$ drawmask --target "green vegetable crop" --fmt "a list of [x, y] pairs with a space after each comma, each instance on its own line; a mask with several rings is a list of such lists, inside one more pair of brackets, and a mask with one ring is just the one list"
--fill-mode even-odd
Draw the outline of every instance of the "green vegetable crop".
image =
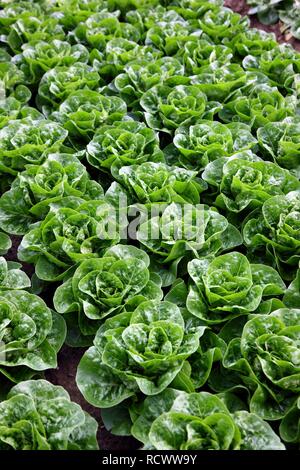
[[[116, 435], [134, 437], [144, 450], [279, 450], [300, 448], [300, 55], [291, 45], [277, 43], [274, 35], [250, 27], [250, 20], [224, 7], [222, 0], [0, 0], [0, 450], [97, 450], [97, 422], [83, 410], [88, 406], [94, 416], [101, 416], [106, 429]], [[250, 1], [263, 22], [286, 21], [292, 34], [300, 38], [299, 1]], [[71, 374], [62, 366], [68, 355], [79, 358]], [[69, 385], [72, 398], [76, 383], [82, 409], [57, 382]]]
[[70, 400], [68, 393], [61, 386], [55, 386], [44, 380], [31, 380], [21, 382], [10, 390], [6, 400], [0, 402], [0, 450], [94, 450], [98, 448], [96, 438], [97, 422], [82, 410], [80, 406]]

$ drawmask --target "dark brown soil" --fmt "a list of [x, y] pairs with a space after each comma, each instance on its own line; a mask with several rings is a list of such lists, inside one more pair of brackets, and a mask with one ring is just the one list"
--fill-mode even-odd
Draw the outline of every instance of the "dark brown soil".
[[[300, 41], [294, 38], [288, 33], [284, 34], [281, 30], [283, 23], [279, 22], [273, 25], [269, 25], [269, 26], [261, 24], [258, 20], [256, 15], [251, 15], [250, 18], [251, 26], [269, 32], [273, 32], [279, 42], [287, 42], [292, 45], [295, 49], [300, 51]], [[244, 16], [248, 14], [250, 7], [245, 0], [225, 0], [224, 5], [230, 8], [234, 11], [239, 13]]]
[[[9, 261], [17, 261], [19, 262], [17, 255], [18, 247], [21, 241], [22, 237], [20, 236], [10, 235], [11, 241], [12, 241], [12, 245], [10, 249], [5, 256], [6, 260]], [[23, 269], [30, 278], [34, 272], [34, 266], [30, 264], [21, 262]]]
[[75, 378], [77, 366], [85, 350], [84, 348], [71, 348], [67, 346], [64, 346], [58, 356], [58, 361], [59, 365], [57, 369], [53, 369], [46, 372], [45, 377], [51, 382], [56, 385], [60, 385], [67, 389], [71, 397], [71, 399], [81, 405], [83, 409], [92, 415], [95, 419], [100, 420], [100, 410], [93, 407], [86, 402], [80, 393], [75, 383]]
[[[57, 369], [50, 370], [45, 373], [46, 379], [56, 385], [60, 385], [67, 389], [70, 395], [72, 400], [80, 404], [84, 410], [89, 413], [101, 424], [101, 417], [100, 410], [88, 404], [80, 393], [76, 385], [75, 380], [77, 366], [85, 350], [82, 348], [71, 348], [64, 345], [58, 356], [58, 361], [59, 365]], [[132, 450], [138, 448], [139, 444], [136, 440], [130, 437], [124, 437], [114, 436], [107, 431], [102, 424], [101, 426], [100, 424], [98, 434], [98, 439], [101, 450]]]
[[249, 7], [244, 0], [225, 0], [224, 2], [224, 6], [225, 6], [232, 9], [234, 11], [239, 13], [244, 16], [245, 15], [248, 13]]

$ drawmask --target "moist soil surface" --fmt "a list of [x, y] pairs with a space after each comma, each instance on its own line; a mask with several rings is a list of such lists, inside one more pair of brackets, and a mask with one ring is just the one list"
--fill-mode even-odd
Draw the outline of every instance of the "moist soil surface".
[[[138, 441], [131, 437], [126, 437], [114, 436], [105, 429], [101, 421], [101, 415], [100, 410], [88, 404], [81, 395], [75, 383], [75, 379], [77, 366], [85, 350], [82, 348], [71, 348], [64, 345], [58, 356], [58, 368], [46, 372], [45, 378], [54, 384], [63, 386], [69, 393], [73, 401], [78, 403], [98, 421], [99, 425], [98, 437], [99, 445], [102, 450], [113, 450], [124, 451], [137, 449], [140, 445]], [[268, 32], [272, 32], [276, 35], [278, 42], [288, 42], [300, 51], [300, 41], [284, 35], [281, 31], [282, 24], [278, 23], [270, 26], [262, 25], [255, 15], [250, 17], [251, 26]], [[249, 7], [244, 0], [225, 0], [225, 5], [244, 16], [248, 14]], [[6, 255], [7, 260], [17, 261], [17, 249], [22, 237], [12, 236], [12, 247]], [[50, 307], [52, 307], [52, 302], [54, 286], [50, 287], [43, 292], [41, 296]], [[23, 262], [23, 270], [31, 277], [34, 271], [34, 267]]]
[[[296, 50], [300, 51], [300, 41], [294, 38], [288, 33], [283, 33], [282, 30], [283, 26], [284, 26], [282, 22], [278, 22], [273, 25], [264, 25], [259, 22], [256, 15], [249, 15], [251, 27], [261, 29], [265, 31], [274, 33], [279, 43], [280, 42], [287, 42], [291, 44]], [[248, 13], [251, 7], [247, 4], [245, 0], [225, 0], [224, 3], [225, 6], [230, 8], [234, 11], [244, 16], [248, 15]]]

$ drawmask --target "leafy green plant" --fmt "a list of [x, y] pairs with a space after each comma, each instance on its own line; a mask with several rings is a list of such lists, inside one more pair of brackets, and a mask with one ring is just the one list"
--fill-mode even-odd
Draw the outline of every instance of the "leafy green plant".
[[47, 158], [48, 154], [59, 150], [67, 136], [68, 132], [55, 122], [42, 119], [34, 120], [29, 118], [25, 119], [12, 121], [0, 130], [0, 172], [6, 174], [16, 175], [18, 171], [24, 170], [26, 164], [40, 164]]
[[224, 8], [220, 9], [211, 9], [207, 11], [199, 21], [199, 25], [202, 31], [214, 40], [215, 43], [219, 43], [226, 38], [231, 39], [236, 36], [239, 32], [243, 32], [249, 24], [249, 19], [246, 17], [242, 17], [238, 14], [233, 12], [230, 9]]
[[150, 62], [146, 59], [142, 60], [140, 58], [125, 65], [124, 69], [124, 73], [120, 73], [114, 80], [114, 86], [130, 107], [139, 106], [139, 100], [146, 91], [150, 90], [154, 86], [162, 83], [166, 86], [171, 85], [176, 85], [188, 83], [189, 79], [183, 76], [184, 74], [184, 67], [177, 58], [170, 57], [164, 57], [154, 62]]
[[139, 165], [122, 166], [119, 170], [115, 167], [114, 175], [126, 188], [134, 201], [143, 203], [156, 202], [168, 202], [189, 203], [196, 204], [200, 202], [200, 194], [206, 187], [204, 182], [196, 177], [197, 172], [174, 166], [170, 166], [161, 162], [146, 162]]
[[126, 17], [127, 21], [142, 29], [144, 33], [151, 29], [157, 25], [161, 26], [163, 25], [167, 26], [170, 22], [172, 25], [179, 23], [186, 26], [187, 24], [184, 20], [183, 15], [177, 9], [175, 3], [167, 9], [167, 2], [160, 2], [155, 0], [148, 2], [146, 0], [144, 5], [137, 11], [133, 10], [127, 12]]
[[60, 105], [58, 111], [52, 112], [52, 117], [62, 125], [68, 131], [69, 136], [78, 140], [89, 141], [100, 126], [104, 124], [110, 124], [123, 118], [126, 113], [126, 104], [121, 98], [112, 96], [105, 96], [95, 91], [85, 90], [79, 90], [70, 94], [68, 98]]
[[299, 346], [296, 339], [300, 326], [299, 320], [300, 310], [283, 308], [275, 311], [268, 315], [258, 315], [250, 319], [244, 326], [241, 337], [232, 339], [229, 343], [223, 364], [227, 368], [236, 372], [252, 391], [250, 406], [251, 411], [266, 419], [275, 420], [283, 418], [296, 402], [299, 391]]
[[215, 201], [216, 206], [231, 212], [239, 212], [245, 210], [252, 210], [263, 205], [263, 203], [273, 196], [278, 195], [283, 195], [300, 188], [299, 180], [288, 171], [283, 169], [276, 164], [256, 159], [254, 161], [246, 160], [242, 158], [220, 158], [207, 165], [202, 176], [204, 180], [214, 187], [218, 189], [218, 195]]
[[290, 92], [297, 89], [297, 77], [300, 71], [299, 54], [290, 44], [278, 44], [273, 48], [262, 53], [261, 56], [256, 56], [250, 55], [245, 57], [243, 61], [243, 65], [245, 69], [254, 71], [261, 70], [265, 76], [269, 78], [273, 84], [284, 91]]
[[12, 50], [16, 53], [22, 53], [22, 44], [38, 41], [44, 41], [46, 42], [54, 39], [63, 40], [65, 36], [63, 28], [58, 19], [54, 18], [50, 18], [41, 14], [42, 15], [36, 16], [22, 15], [12, 24], [8, 34], [4, 36], [6, 41]]
[[297, 0], [247, 0], [247, 2], [251, 7], [248, 14], [257, 14], [259, 21], [267, 25], [276, 23], [280, 20], [284, 25], [282, 29], [287, 35], [291, 35], [300, 40], [300, 26], [299, 5]]
[[203, 257], [232, 249], [242, 243], [242, 238], [238, 230], [231, 224], [229, 224], [225, 217], [212, 210], [206, 210], [201, 207], [186, 204], [183, 207], [179, 204], [171, 203], [161, 213], [140, 224], [137, 234], [137, 238], [147, 251], [151, 252], [164, 263], [178, 262], [183, 258]]
[[189, 125], [200, 119], [211, 118], [218, 109], [218, 104], [214, 102], [207, 102], [206, 96], [197, 85], [179, 85], [173, 88], [163, 85], [157, 85], [144, 93], [141, 98], [140, 104], [145, 111], [145, 117], [148, 127], [165, 132], [170, 133], [176, 129], [181, 125]]
[[[125, 309], [132, 310], [141, 302], [152, 299], [162, 299], [161, 281], [160, 277], [150, 272], [149, 267], [150, 261], [148, 255], [143, 251], [133, 246], [121, 245], [116, 245], [107, 250], [102, 258], [86, 259], [77, 268], [73, 276], [57, 288], [54, 297], [54, 303], [57, 311], [66, 315], [67, 320], [74, 330], [79, 329], [79, 333], [88, 336], [95, 334], [101, 320], [108, 316], [116, 315]], [[86, 339], [91, 342], [91, 337]], [[71, 337], [69, 342], [73, 342]]]
[[263, 205], [261, 211], [250, 214], [244, 226], [243, 232], [245, 243], [254, 250], [265, 250], [271, 259], [274, 260], [279, 270], [286, 279], [291, 279], [297, 268], [300, 254], [299, 247], [300, 242], [299, 235], [300, 190], [290, 192], [286, 195], [278, 195], [268, 199]]
[[251, 7], [249, 14], [257, 14], [260, 21], [264, 24], [269, 24], [276, 23], [278, 20], [277, 6], [280, 8], [280, 4], [284, 0], [247, 0], [247, 2]]
[[20, 269], [20, 264], [15, 262], [10, 262], [12, 261], [7, 262], [4, 257], [0, 256], [0, 291], [3, 291], [15, 289], [23, 289], [30, 288], [31, 284], [30, 280], [25, 272]]
[[[0, 22], [2, 30], [9, 30], [9, 27], [13, 24], [18, 20], [20, 16], [25, 17], [29, 17], [31, 12], [32, 15], [41, 15], [42, 11], [39, 4], [32, 5], [30, 1], [25, 0], [17, 3], [13, 3], [9, 2], [9, 4], [5, 4], [5, 2], [1, 2], [1, 6], [2, 8], [0, 18]], [[29, 14], [28, 8], [30, 12]]]
[[246, 124], [238, 123], [223, 124], [219, 122], [213, 121], [199, 120], [197, 124], [187, 127], [179, 127], [176, 131], [173, 141], [175, 146], [180, 151], [180, 163], [184, 166], [189, 166], [196, 169], [206, 168], [209, 163], [221, 157], [227, 157], [235, 153], [253, 148], [256, 144], [256, 139], [252, 136], [250, 128]]
[[29, 229], [30, 225], [37, 221], [45, 218], [53, 203], [57, 203], [65, 197], [78, 197], [88, 200], [95, 200], [103, 198], [103, 188], [95, 181], [90, 179], [85, 167], [79, 161], [73, 154], [64, 154], [56, 153], [48, 155], [47, 159], [42, 165], [28, 165], [26, 171], [20, 172], [12, 184], [11, 189], [0, 197], [0, 225], [2, 229], [9, 233], [16, 234], [25, 234]]
[[108, 220], [113, 208], [104, 198], [97, 200], [86, 201], [82, 198], [70, 196], [62, 199], [56, 204], [52, 202], [50, 211], [44, 219], [36, 224], [23, 238], [19, 247], [18, 256], [20, 260], [36, 264], [35, 268], [38, 278], [47, 281], [55, 281], [60, 280], [73, 272], [76, 265], [85, 259], [95, 258], [103, 253], [107, 247], [113, 245], [119, 241], [119, 235], [117, 221], [112, 236], [107, 229]]
[[25, 77], [23, 73], [15, 64], [10, 61], [10, 55], [7, 60], [9, 61], [5, 60], [0, 62], [0, 70], [1, 88], [7, 92], [12, 93], [17, 90], [22, 90], [27, 89], [30, 97], [30, 93], [28, 89], [21, 84], [25, 81]]
[[251, 28], [240, 33], [233, 38], [228, 45], [229, 45], [233, 52], [241, 57], [246, 57], [244, 56], [251, 55], [261, 57], [265, 51], [271, 51], [278, 46], [275, 37], [274, 33], [268, 33], [264, 31], [259, 29]]
[[[90, 59], [95, 69], [99, 71], [102, 76], [110, 78], [113, 77], [117, 77], [127, 69], [127, 64], [130, 70], [130, 63], [145, 61], [151, 62], [156, 60], [162, 56], [162, 52], [149, 46], [142, 45], [130, 40], [119, 37], [110, 40], [106, 43], [104, 51], [93, 49], [90, 54]], [[119, 83], [119, 78], [115, 81]], [[126, 97], [122, 95], [124, 100]]]
[[[170, 302], [147, 301], [140, 304], [134, 312], [130, 313], [126, 312], [106, 321], [96, 334], [94, 345], [85, 354], [80, 363], [77, 374], [77, 385], [87, 400], [95, 406], [106, 407], [116, 405], [139, 391], [147, 395], [156, 395], [170, 385], [180, 373], [185, 361], [199, 346], [199, 339], [206, 327], [185, 328], [184, 320], [178, 307]], [[182, 385], [188, 387], [187, 383]]]
[[296, 117], [292, 119], [286, 118], [282, 122], [270, 123], [266, 124], [266, 126], [259, 128], [257, 132], [258, 140], [262, 151], [267, 158], [273, 160], [280, 166], [288, 169], [299, 178], [300, 176], [299, 154], [300, 142], [300, 124], [299, 119]]
[[192, 83], [195, 85], [211, 100], [224, 101], [232, 91], [238, 89], [246, 83], [246, 76], [244, 71], [240, 65], [236, 64], [225, 64], [220, 67], [218, 67], [217, 63], [213, 63], [206, 66], [202, 66], [197, 75], [192, 77]]
[[285, 306], [289, 307], [290, 308], [297, 308], [299, 304], [300, 296], [300, 268], [297, 272], [295, 277], [289, 286], [285, 293], [283, 298]]
[[224, 65], [229, 64], [232, 57], [231, 49], [226, 46], [222, 45], [218, 45], [212, 44], [208, 41], [204, 39], [202, 41], [201, 38], [198, 42], [193, 41], [187, 42], [184, 46], [183, 58], [183, 62], [185, 66], [186, 71], [191, 74], [202, 74], [202, 67], [208, 66], [212, 64], [217, 65]]
[[88, 65], [83, 63], [76, 62], [70, 66], [59, 66], [52, 68], [47, 72], [43, 76], [39, 83], [38, 95], [37, 98], [39, 107], [43, 110], [44, 114], [49, 115], [53, 109], [54, 110], [72, 93], [77, 90], [86, 89], [93, 90], [100, 86], [102, 82], [98, 72]]
[[267, 265], [259, 264], [250, 264], [247, 257], [238, 252], [231, 252], [224, 255], [218, 256], [213, 259], [208, 258], [191, 260], [188, 265], [188, 271], [192, 281], [187, 300], [187, 307], [190, 313], [202, 319], [208, 324], [215, 324], [223, 322], [240, 315], [245, 315], [250, 312], [254, 312], [259, 307], [263, 296], [274, 296], [282, 294], [286, 287], [276, 270]]
[[209, 2], [201, 0], [180, 0], [172, 5], [172, 9], [179, 13], [183, 18], [187, 20], [191, 20], [199, 18], [203, 16], [205, 12], [209, 11], [213, 11], [218, 12], [220, 8], [223, 4], [222, 0], [213, 0]]
[[180, 49], [183, 44], [190, 40], [190, 29], [189, 24], [179, 17], [178, 21], [167, 22], [161, 21], [149, 28], [146, 34], [145, 44], [150, 45], [155, 48], [161, 51], [165, 55], [169, 56], [176, 55]]
[[[300, 38], [300, 24], [299, 5], [296, 0], [288, 0], [286, 7], [284, 4], [279, 11], [279, 15], [280, 21], [284, 23], [285, 27], [285, 31], [287, 32], [299, 40]], [[290, 2], [293, 1], [292, 8], [290, 8]]]
[[106, 0], [58, 0], [54, 8], [55, 13], [57, 10], [61, 15], [60, 21], [66, 29], [67, 31], [71, 31], [81, 22], [86, 20], [90, 16], [94, 13], [100, 11], [107, 6]]
[[42, 117], [38, 111], [34, 108], [28, 106], [24, 106], [22, 102], [17, 99], [13, 96], [9, 96], [4, 102], [0, 104], [0, 129], [4, 128], [10, 121], [12, 121], [29, 117], [33, 119], [38, 119]]
[[82, 43], [86, 44], [89, 47], [99, 49], [103, 49], [108, 41], [116, 37], [120, 37], [138, 42], [140, 35], [138, 29], [129, 23], [123, 23], [118, 20], [119, 13], [118, 11], [110, 12], [104, 10], [100, 12], [90, 16], [84, 23], [80, 23], [76, 28], [74, 32], [75, 38]]
[[[289, 44], [277, 44], [274, 34], [249, 28], [250, 20], [223, 6], [223, 0], [0, 0], [0, 230], [0, 401], [0, 449], [96, 450], [96, 423], [60, 388], [41, 380], [45, 370], [57, 367], [57, 354], [64, 342], [69, 346], [87, 348], [78, 366], [77, 382], [84, 399], [100, 409], [104, 426], [115, 435], [134, 435], [148, 450], [276, 450], [296, 447], [299, 443], [299, 413], [300, 197], [300, 135], [299, 104], [300, 54]], [[282, 36], [300, 35], [299, 9], [293, 0], [251, 0], [263, 22], [281, 18], [287, 25], [280, 25]], [[59, 384], [64, 370], [62, 363], [55, 374], [45, 373]], [[30, 280], [15, 259], [16, 250], [27, 274], [36, 269]], [[69, 353], [65, 348], [59, 358], [63, 362]], [[14, 383], [30, 380], [8, 392]]]
[[262, 127], [271, 122], [281, 121], [285, 118], [294, 114], [296, 104], [292, 96], [285, 97], [274, 87], [264, 84], [254, 86], [250, 93], [246, 96], [241, 95], [241, 91], [237, 90], [236, 94], [231, 96], [230, 101], [226, 103], [219, 113], [220, 118], [224, 122], [230, 122], [234, 120], [246, 123], [255, 129]]
[[0, 232], [0, 256], [6, 254], [9, 249], [10, 249], [12, 244], [11, 241], [10, 237], [5, 233], [4, 232]]
[[295, 405], [290, 410], [283, 419], [280, 425], [280, 435], [283, 440], [290, 443], [295, 441], [295, 443], [299, 442], [300, 434], [299, 426], [300, 408], [300, 403], [298, 399]]
[[53, 385], [45, 380], [28, 380], [15, 385], [10, 391], [5, 401], [0, 402], [0, 450], [97, 450], [98, 446], [96, 438], [97, 426], [96, 420], [82, 410], [79, 405], [71, 401], [68, 393], [63, 387]]
[[63, 41], [56, 39], [48, 41], [35, 41], [31, 43], [23, 44], [22, 49], [22, 53], [14, 57], [14, 62], [24, 74], [25, 76], [26, 83], [37, 83], [41, 78], [44, 73], [58, 65], [64, 65], [69, 66], [77, 62], [83, 63], [87, 63], [89, 57], [87, 49], [81, 44], [71, 45], [66, 41]]
[[[62, 317], [52, 310], [48, 308], [43, 300], [34, 294], [30, 294], [22, 290], [7, 290], [0, 288], [1, 330], [1, 342], [0, 373], [15, 383], [29, 378], [46, 369], [57, 367], [57, 353], [60, 349], [65, 339], [66, 331], [65, 323]], [[11, 270], [7, 272], [6, 277], [3, 282], [11, 282], [11, 278], [14, 274], [19, 283], [24, 285], [26, 281], [25, 275], [21, 276]]]
[[99, 169], [105, 169], [109, 170], [116, 163], [119, 165], [133, 165], [149, 161], [155, 161], [159, 162], [164, 160], [163, 154], [159, 147], [159, 141], [155, 132], [147, 127], [144, 123], [140, 123], [136, 121], [117, 121], [110, 125], [104, 125], [98, 130], [87, 146], [87, 160], [93, 166]]

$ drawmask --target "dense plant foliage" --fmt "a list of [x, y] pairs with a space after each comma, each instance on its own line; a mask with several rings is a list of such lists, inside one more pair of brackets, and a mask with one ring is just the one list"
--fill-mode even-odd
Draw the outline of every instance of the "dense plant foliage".
[[98, 448], [96, 438], [97, 424], [95, 420], [82, 410], [79, 405], [71, 401], [69, 395], [62, 387], [53, 385], [45, 380], [30, 380], [21, 382], [10, 390], [6, 400], [0, 402], [0, 450], [93, 450]]
[[132, 309], [141, 302], [148, 299], [161, 299], [163, 295], [161, 288], [161, 279], [156, 273], [152, 273], [148, 270], [150, 261], [146, 253], [132, 246], [116, 245], [106, 251], [101, 259], [98, 252], [96, 258], [84, 260], [78, 267], [73, 276], [56, 289], [54, 300], [56, 311], [67, 314], [73, 312], [72, 315], [68, 315], [69, 321], [76, 324], [73, 319], [74, 315], [78, 314], [78, 325], [83, 335], [95, 334], [99, 325], [99, 321], [108, 316], [114, 315], [125, 309]]
[[[248, 412], [237, 405], [229, 410], [227, 405], [231, 408], [230, 396], [222, 395], [217, 396], [206, 392], [194, 393], [189, 394], [171, 389], [167, 389], [160, 396], [147, 398], [144, 403], [140, 415], [134, 422], [132, 429], [133, 435], [142, 441], [148, 449], [181, 450], [203, 450], [207, 449], [220, 450], [236, 449], [247, 450], [265, 450], [269, 449], [282, 450], [284, 447], [269, 425], [256, 415]], [[168, 431], [171, 427], [172, 434]]]
[[79, 161], [74, 155], [57, 153], [49, 155], [44, 163], [40, 165], [32, 165], [22, 172], [20, 172], [12, 184], [11, 189], [2, 195], [0, 204], [1, 208], [0, 222], [2, 229], [14, 234], [25, 234], [29, 229], [30, 225], [37, 221], [45, 218], [50, 209], [50, 206], [64, 198], [70, 197], [79, 198], [90, 200], [101, 199], [103, 195], [103, 188], [95, 181], [90, 179], [85, 167]]
[[[107, 320], [98, 331], [94, 341], [95, 346], [89, 349], [83, 357], [78, 370], [77, 382], [80, 389], [88, 401], [98, 406], [105, 407], [115, 405], [132, 395], [139, 390], [146, 395], [154, 395], [162, 391], [176, 379], [180, 382], [178, 377], [186, 359], [196, 351], [199, 345], [199, 339], [206, 328], [202, 326], [196, 327], [193, 322], [185, 324], [184, 319], [178, 307], [170, 302], [148, 301], [140, 304], [134, 312], [121, 314]], [[95, 370], [96, 366], [96, 371], [93, 375], [93, 380], [89, 379], [91, 369]], [[101, 387], [102, 381], [104, 385], [102, 392]], [[182, 386], [188, 388], [188, 384]]]
[[295, 336], [299, 330], [299, 309], [287, 309], [283, 308], [275, 311], [268, 315], [258, 315], [247, 322], [244, 326], [241, 337], [232, 339], [229, 343], [224, 359], [224, 366], [235, 371], [240, 375], [241, 379], [246, 381], [249, 387], [255, 390], [250, 402], [250, 409], [266, 419], [277, 419], [284, 416], [292, 403], [294, 404], [299, 390], [299, 365], [295, 357], [299, 351], [296, 343]]
[[57, 353], [64, 342], [66, 333], [65, 323], [62, 317], [55, 312], [48, 308], [42, 299], [36, 295], [20, 290], [7, 289], [4, 281], [9, 281], [9, 274], [17, 276], [17, 272], [8, 271], [0, 289], [1, 317], [1, 346], [0, 373], [15, 382], [34, 376], [37, 372], [56, 367], [57, 363]]
[[10, 2], [0, 0], [0, 255], [5, 255], [19, 235], [18, 260], [32, 265], [31, 280], [10, 252], [0, 263], [0, 449], [97, 450], [96, 422], [71, 400], [65, 389], [45, 381], [44, 371], [57, 367], [57, 355], [64, 342], [70, 347], [85, 347], [75, 375], [77, 386], [86, 402], [100, 409], [105, 427], [116, 435], [135, 437], [146, 450], [280, 450], [299, 447], [300, 387], [300, 185], [299, 54], [288, 45], [277, 45], [274, 35], [249, 28], [249, 20], [223, 7], [221, 0], [50, 0]]

